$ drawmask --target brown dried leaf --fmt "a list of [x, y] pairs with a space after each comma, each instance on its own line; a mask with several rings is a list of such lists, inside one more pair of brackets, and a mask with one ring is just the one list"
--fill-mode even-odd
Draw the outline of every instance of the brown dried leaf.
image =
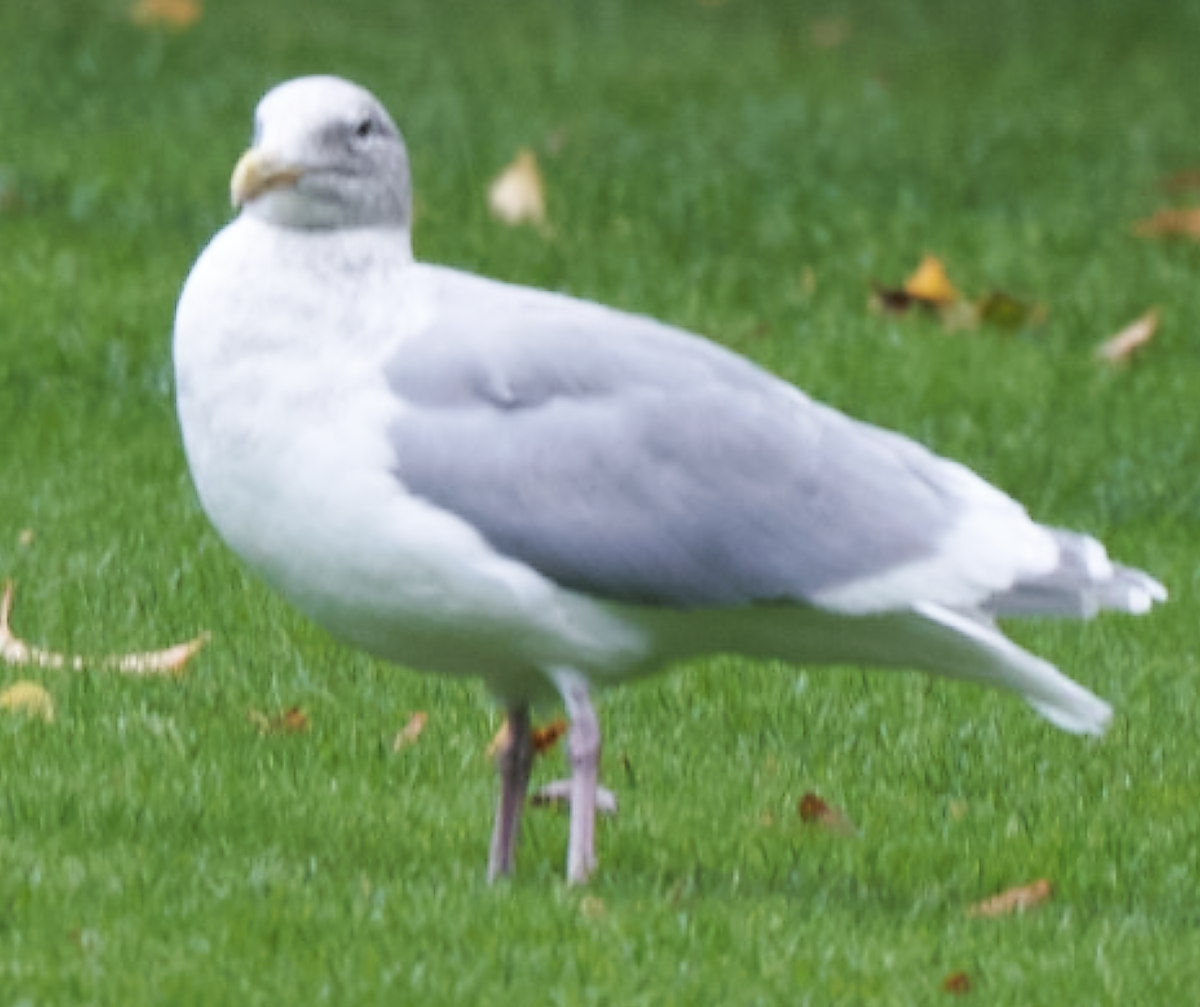
[[129, 9], [129, 15], [134, 24], [144, 28], [163, 28], [182, 31], [191, 27], [202, 17], [202, 6], [199, 0], [136, 0]]
[[904, 315], [915, 305], [921, 303], [902, 288], [889, 288], [873, 283], [869, 306], [871, 310], [880, 314], [895, 315]]
[[1096, 357], [1111, 364], [1118, 365], [1126, 363], [1136, 351], [1140, 349], [1152, 339], [1158, 329], [1160, 313], [1158, 308], [1152, 308], [1099, 346], [1096, 351]]
[[967, 916], [974, 918], [994, 918], [1032, 909], [1050, 899], [1053, 893], [1053, 884], [1048, 880], [1043, 878], [1026, 885], [1010, 888], [990, 898], [974, 904], [966, 909]]
[[798, 803], [798, 813], [804, 823], [817, 826], [832, 834], [847, 837], [854, 837], [858, 834], [854, 823], [842, 810], [830, 805], [815, 793], [809, 792], [804, 794]]
[[248, 710], [247, 717], [263, 734], [292, 733], [301, 733], [307, 731], [311, 725], [310, 719], [306, 711], [297, 706], [292, 706], [281, 712], [270, 716], [266, 715], [255, 709]]
[[1134, 225], [1134, 235], [1141, 237], [1158, 237], [1179, 236], [1191, 238], [1200, 238], [1200, 208], [1187, 208], [1185, 209], [1165, 209], [1155, 213], [1152, 217], [1137, 221]]
[[7, 581], [0, 597], [0, 658], [9, 665], [38, 667], [56, 670], [83, 671], [88, 668], [112, 670], [131, 675], [182, 674], [188, 661], [209, 641], [210, 634], [205, 631], [193, 640], [158, 651], [106, 656], [95, 658], [76, 655], [65, 655], [30, 645], [16, 636], [11, 627], [10, 619], [15, 591], [12, 582]]
[[970, 992], [972, 987], [971, 981], [969, 975], [964, 971], [958, 971], [947, 976], [942, 983], [942, 988], [944, 992], [955, 995], [964, 995]]
[[540, 728], [534, 727], [532, 731], [532, 738], [535, 755], [543, 755], [550, 751], [567, 732], [568, 726], [566, 719], [561, 717]]
[[488, 203], [491, 214], [502, 222], [512, 226], [532, 224], [542, 229], [546, 224], [545, 186], [537, 160], [532, 150], [522, 147], [513, 161], [492, 181], [488, 194]]
[[393, 741], [392, 750], [396, 753], [416, 742], [424, 729], [428, 720], [428, 714], [423, 711], [417, 711], [410, 718], [404, 727], [398, 732]]
[[40, 684], [29, 681], [19, 681], [0, 691], [0, 709], [38, 718], [48, 724], [54, 721], [54, 704], [51, 694]]

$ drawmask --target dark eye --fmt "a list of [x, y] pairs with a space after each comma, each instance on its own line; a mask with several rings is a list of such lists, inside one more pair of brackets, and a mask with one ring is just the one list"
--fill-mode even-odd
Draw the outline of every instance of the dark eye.
[[354, 130], [354, 135], [357, 139], [364, 140], [376, 134], [376, 125], [373, 119], [368, 117], [361, 120], [356, 126]]

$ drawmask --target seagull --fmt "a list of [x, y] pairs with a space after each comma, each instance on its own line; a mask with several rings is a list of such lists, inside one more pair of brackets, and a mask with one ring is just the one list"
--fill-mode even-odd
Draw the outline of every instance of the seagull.
[[853, 420], [712, 341], [636, 314], [413, 260], [410, 170], [403, 138], [374, 95], [344, 79], [314, 75], [270, 89], [256, 108], [253, 146], [237, 163], [230, 186], [237, 215], [203, 250], [184, 285], [177, 308], [173, 348], [182, 439], [200, 503], [223, 540], [269, 585], [340, 640], [391, 662], [440, 675], [481, 677], [511, 725], [497, 760], [499, 792], [488, 862], [488, 880], [512, 873], [532, 761], [530, 707], [561, 700], [568, 717], [568, 883], [584, 883], [594, 871], [601, 733], [591, 694], [703, 655], [722, 653], [808, 665], [846, 664], [911, 669], [1011, 690], [1064, 731], [1099, 735], [1112, 717], [1108, 704], [1002, 634], [994, 620], [1011, 616], [1091, 617], [1104, 608], [1141, 615], [1167, 594], [1148, 574], [1114, 563], [1094, 537], [1035, 523], [1021, 505], [967, 469], [898, 434]]

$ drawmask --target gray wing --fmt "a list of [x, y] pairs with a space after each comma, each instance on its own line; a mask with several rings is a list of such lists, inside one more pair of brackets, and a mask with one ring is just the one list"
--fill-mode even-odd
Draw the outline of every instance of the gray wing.
[[404, 344], [388, 367], [389, 384], [406, 406], [392, 433], [397, 476], [409, 490], [473, 524], [495, 549], [538, 570], [561, 585], [616, 601], [685, 606], [730, 605], [759, 600], [800, 600], [932, 554], [963, 504], [937, 484], [937, 459], [904, 438], [855, 422], [806, 398], [789, 385], [717, 345], [645, 319], [555, 295], [455, 275], [456, 298], [441, 297], [432, 322]]

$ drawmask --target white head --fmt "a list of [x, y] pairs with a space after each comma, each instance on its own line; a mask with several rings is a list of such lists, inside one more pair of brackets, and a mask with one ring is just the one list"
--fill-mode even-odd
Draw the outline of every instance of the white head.
[[407, 155], [401, 135], [381, 103], [367, 91], [341, 78], [314, 75], [285, 82], [266, 93], [256, 109], [253, 147], [239, 160], [231, 181], [232, 201], [242, 212], [272, 224], [297, 228], [410, 227], [411, 185]]

